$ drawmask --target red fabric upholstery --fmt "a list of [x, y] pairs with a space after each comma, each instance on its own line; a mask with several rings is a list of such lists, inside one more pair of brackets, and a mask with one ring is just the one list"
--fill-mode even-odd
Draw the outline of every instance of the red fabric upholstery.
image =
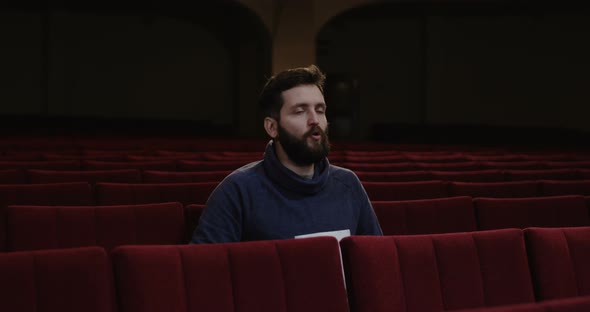
[[359, 171], [385, 172], [415, 171], [422, 170], [413, 163], [408, 162], [394, 163], [364, 163], [346, 162], [343, 163], [333, 163], [335, 164], [349, 169], [356, 172]]
[[525, 233], [533, 277], [536, 290], [537, 300], [543, 300], [586, 295], [590, 295], [590, 239], [590, 227], [568, 227], [564, 228], [526, 228]]
[[504, 176], [501, 170], [475, 170], [473, 171], [432, 171], [431, 173], [434, 179], [446, 181], [473, 182], [500, 182], [504, 181]]
[[0, 169], [35, 169], [58, 170], [80, 170], [80, 161], [76, 160], [65, 160], [63, 161], [0, 161]]
[[186, 222], [187, 234], [189, 235], [188, 238], [189, 240], [196, 228], [203, 211], [205, 209], [205, 205], [203, 204], [192, 204], [185, 206], [185, 208], [184, 213]]
[[406, 153], [405, 156], [408, 159], [414, 162], [431, 163], [457, 163], [464, 162], [469, 160], [465, 155], [459, 154], [449, 154], [445, 155], [443, 154], [439, 155], [433, 154], [428, 155], [415, 153]]
[[77, 312], [81, 311], [90, 312], [112, 312], [116, 311], [112, 272], [109, 258], [103, 249], [96, 247], [74, 249], [22, 252], [0, 253], [0, 311], [24, 311]]
[[483, 167], [489, 169], [512, 170], [534, 170], [547, 169], [551, 168], [546, 162], [538, 161], [519, 161], [499, 162], [485, 161], [481, 163]]
[[170, 171], [176, 171], [176, 165], [175, 161], [171, 160], [142, 161], [116, 162], [100, 161], [90, 160], [84, 160], [82, 163], [82, 167], [86, 170], [104, 170], [127, 169], [157, 170]]
[[6, 250], [6, 219], [5, 215], [6, 205], [17, 204], [48, 205], [90, 205], [93, 201], [92, 192], [89, 183], [62, 183], [58, 184], [14, 184], [0, 185], [0, 251]]
[[581, 196], [558, 196], [554, 197], [520, 198], [478, 198], [474, 200], [474, 204], [476, 212], [479, 230], [484, 230], [506, 228], [547, 227], [582, 226], [586, 226], [590, 225], [590, 219], [584, 198]]
[[458, 162], [456, 163], [414, 163], [422, 170], [445, 171], [464, 171], [479, 170], [483, 169], [479, 162]]
[[341, 243], [350, 296], [351, 309], [358, 312], [405, 311], [436, 311], [533, 302], [534, 296], [523, 238], [522, 231], [515, 229], [447, 234], [393, 236], [355, 236], [344, 238]]
[[425, 199], [447, 197], [446, 184], [441, 181], [420, 181], [416, 182], [362, 182], [363, 185], [371, 201], [383, 201], [404, 200]]
[[541, 180], [546, 179], [551, 180], [578, 180], [579, 178], [578, 174], [575, 170], [571, 169], [546, 169], [542, 170], [508, 170], [504, 173], [507, 181]]
[[191, 172], [180, 172], [158, 171], [143, 171], [143, 183], [176, 183], [199, 182], [218, 182], [222, 181], [225, 177], [231, 173], [231, 171], [213, 171]]
[[3, 169], [1, 170], [0, 171], [0, 184], [22, 184], [27, 183], [26, 178], [26, 176], [22, 170], [16, 169]]
[[540, 195], [539, 187], [539, 183], [534, 181], [518, 181], [514, 182], [449, 182], [449, 190], [450, 196], [460, 196], [483, 197], [508, 198], [523, 197], [534, 197]]
[[551, 300], [542, 302], [523, 304], [500, 306], [502, 307], [484, 308], [461, 310], [461, 312], [586, 312], [590, 311], [590, 297], [586, 296], [582, 297], [570, 298], [555, 300]]
[[221, 161], [200, 161], [182, 160], [177, 161], [179, 171], [232, 171], [250, 163], [250, 160]]
[[52, 183], [75, 182], [87, 182], [93, 184], [99, 182], [141, 183], [141, 175], [139, 170], [135, 169], [121, 169], [119, 170], [105, 170], [83, 171], [64, 171], [42, 170], [28, 170], [27, 172], [30, 183]]
[[543, 194], [547, 196], [562, 195], [590, 195], [590, 180], [568, 181], [550, 181], [542, 181], [542, 190]]
[[355, 173], [361, 181], [374, 182], [401, 182], [422, 181], [433, 180], [432, 174], [426, 171], [413, 171], [391, 172], [356, 171]]
[[476, 224], [471, 197], [454, 197], [452, 198], [445, 198], [418, 200], [398, 201], [373, 201], [372, 204], [384, 234], [385, 235], [410, 234], [427, 234], [476, 231]]
[[116, 205], [137, 204], [152, 203], [171, 202], [176, 201], [185, 205], [192, 204], [204, 204], [207, 200], [210, 194], [218, 184], [218, 182], [202, 182], [200, 183], [171, 183], [149, 184], [134, 184], [112, 183], [97, 183], [95, 187], [97, 200], [98, 205]]
[[183, 206], [179, 203], [163, 203], [159, 204], [128, 205], [124, 206], [9, 206], [7, 210], [8, 250], [26, 250], [64, 248], [86, 246], [100, 246], [109, 250], [117, 246], [127, 244], [180, 244], [186, 242], [186, 233]]
[[590, 169], [578, 169], [577, 171], [581, 179], [590, 180]]
[[548, 165], [552, 168], [590, 168], [590, 161], [586, 160], [584, 161], [566, 161], [558, 162], [556, 161], [552, 162], [548, 162]]
[[257, 311], [261, 312], [270, 311], [310, 312], [317, 311], [348, 311], [346, 296], [337, 241], [330, 237], [291, 240], [248, 242], [244, 243], [178, 246], [125, 246], [115, 249], [112, 255], [115, 267], [117, 288], [119, 292], [120, 311], [126, 312], [145, 311], [161, 312], [176, 311], [181, 312], [196, 311]]

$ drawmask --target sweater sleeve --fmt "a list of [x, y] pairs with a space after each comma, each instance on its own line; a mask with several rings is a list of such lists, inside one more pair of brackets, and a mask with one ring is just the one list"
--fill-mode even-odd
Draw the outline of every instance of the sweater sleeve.
[[237, 242], [241, 241], [242, 231], [241, 213], [242, 209], [239, 199], [238, 189], [231, 179], [225, 179], [212, 193], [207, 201], [206, 206], [196, 228], [192, 234], [191, 244]]
[[380, 225], [370, 201], [366, 192], [360, 181], [356, 175], [354, 175], [356, 181], [355, 182], [357, 190], [358, 198], [360, 202], [360, 206], [358, 226], [357, 228], [356, 235], [383, 235]]

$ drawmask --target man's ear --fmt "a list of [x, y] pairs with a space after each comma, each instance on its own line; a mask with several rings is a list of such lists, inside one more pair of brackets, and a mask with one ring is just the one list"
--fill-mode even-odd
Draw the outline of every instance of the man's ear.
[[268, 135], [273, 139], [277, 138], [278, 132], [278, 121], [271, 117], [265, 117], [264, 122], [264, 127]]

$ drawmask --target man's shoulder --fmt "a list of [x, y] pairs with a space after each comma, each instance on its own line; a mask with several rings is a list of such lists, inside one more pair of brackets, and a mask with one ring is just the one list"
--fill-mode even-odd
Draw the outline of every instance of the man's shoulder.
[[245, 165], [235, 170], [226, 177], [223, 182], [230, 183], [239, 183], [246, 180], [251, 180], [256, 177], [260, 175], [262, 168], [262, 161], [264, 160], [260, 160]]
[[355, 173], [351, 170], [346, 168], [337, 166], [330, 164], [330, 174], [333, 178], [342, 182], [343, 183], [348, 184], [352, 184], [352, 183], [356, 184], [360, 181], [359, 180]]

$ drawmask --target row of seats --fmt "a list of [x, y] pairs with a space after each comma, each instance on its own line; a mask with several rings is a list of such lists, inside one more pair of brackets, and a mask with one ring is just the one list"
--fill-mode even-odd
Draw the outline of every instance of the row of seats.
[[[186, 244], [204, 209], [204, 205], [186, 205], [176, 202], [136, 205], [88, 206], [57, 206], [11, 205], [6, 208], [5, 229], [0, 221], [0, 249], [9, 251], [73, 247], [97, 245], [109, 250], [119, 245], [132, 244]], [[389, 235], [429, 234], [476, 231], [507, 228], [590, 226], [590, 197], [574, 196], [508, 199], [459, 197], [425, 200], [397, 201], [376, 201], [372, 203], [384, 234]]]
[[[95, 183], [100, 182], [135, 183], [173, 183], [196, 182], [219, 182], [231, 172], [230, 170], [212, 171], [170, 171], [127, 169], [97, 170], [52, 170], [30, 169], [2, 169], [0, 173], [0, 184], [5, 184], [83, 182]], [[590, 169], [570, 169], [520, 170], [486, 170], [464, 171], [412, 171], [390, 172], [369, 172], [357, 171], [356, 173], [360, 180], [366, 182], [403, 182], [437, 180], [464, 182], [501, 182], [535, 180], [590, 180]]]
[[[0, 184], [0, 206], [11, 204], [90, 205], [94, 204], [103, 205], [152, 203], [176, 201], [186, 204], [204, 204], [219, 182], [161, 183], [97, 183], [93, 185], [86, 182], [71, 182], [65, 183], [31, 184]], [[501, 182], [456, 182], [434, 181], [408, 182], [362, 182], [369, 197], [372, 201], [412, 200], [462, 196], [504, 198], [515, 198], [568, 195], [590, 195], [590, 180], [569, 181], [542, 180], [536, 181]]]
[[[78, 160], [80, 159], [39, 161], [0, 161], [0, 169], [35, 169], [58, 170], [86, 170], [131, 169], [173, 171], [209, 171], [234, 170], [244, 165], [261, 159], [261, 157], [225, 160], [189, 160], [182, 158], [163, 159], [159, 158], [130, 161]], [[590, 161], [530, 161], [508, 162], [476, 161], [449, 163], [423, 162], [399, 162], [395, 163], [385, 162], [377, 162], [373, 163], [364, 161], [354, 162], [344, 162], [332, 161], [333, 164], [347, 168], [354, 171], [384, 172], [417, 171], [423, 170], [432, 171], [459, 171], [488, 170], [492, 169], [501, 170], [539, 170], [543, 169], [590, 168]]]
[[549, 229], [531, 228], [525, 230], [511, 229], [465, 233], [376, 237], [358, 236], [344, 238], [340, 244], [331, 237], [205, 245], [182, 245], [121, 246], [109, 253], [98, 247], [17, 252], [0, 254], [0, 311], [86, 311], [90, 312], [203, 311], [275, 311], [308, 312], [312, 311], [357, 312], [407, 311], [436, 312], [470, 308], [479, 311], [586, 311], [590, 305], [590, 271], [586, 268], [590, 257], [590, 227]]

